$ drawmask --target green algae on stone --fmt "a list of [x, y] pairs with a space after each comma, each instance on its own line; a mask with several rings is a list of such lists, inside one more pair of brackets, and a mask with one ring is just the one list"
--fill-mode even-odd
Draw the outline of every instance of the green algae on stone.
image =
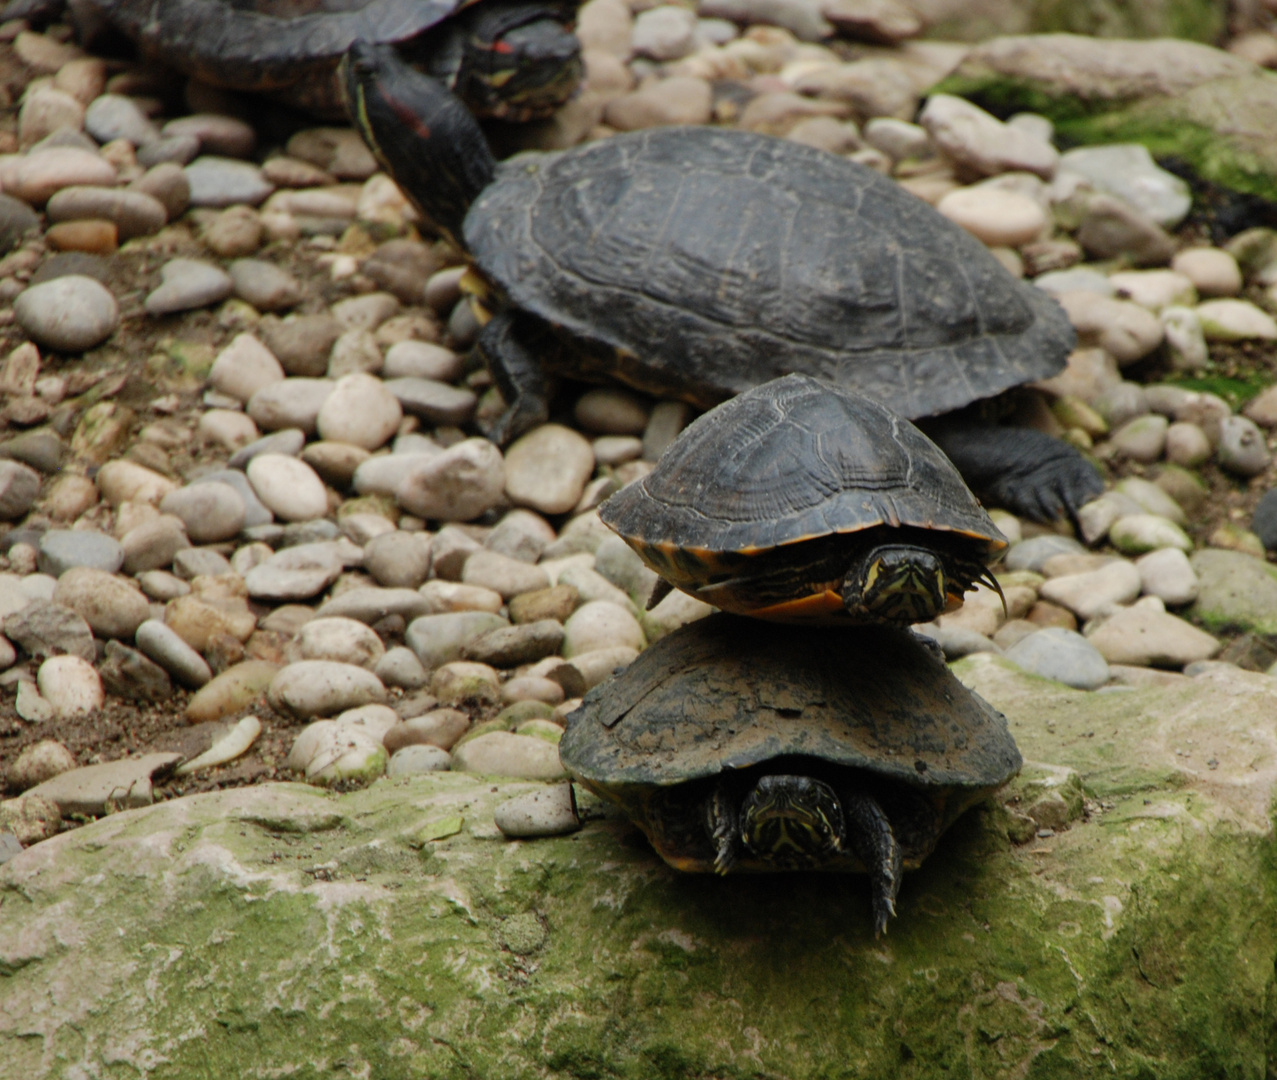
[[1028, 109], [1052, 118], [1061, 137], [1075, 144], [1139, 142], [1157, 157], [1176, 157], [1188, 163], [1201, 177], [1243, 192], [1277, 199], [1277, 147], [1270, 135], [1277, 127], [1277, 75], [1222, 51], [1187, 41], [1102, 41], [1066, 33], [997, 38], [974, 48], [955, 72], [931, 90], [970, 98], [1001, 115]]
[[[1244, 673], [1106, 694], [1071, 691], [988, 656], [965, 659], [954, 670], [1005, 712], [1028, 758], [1052, 766], [1025, 776], [1023, 794], [1055, 775], [1073, 800], [1075, 769], [1092, 801], [1091, 817], [1013, 846], [1000, 809], [978, 808], [958, 822], [922, 869], [905, 877], [896, 922], [875, 942], [864, 878], [838, 875], [682, 876], [661, 864], [627, 822], [583, 798], [586, 828], [568, 836], [514, 842], [485, 827], [497, 802], [540, 787], [444, 773], [381, 782], [342, 796], [282, 783], [195, 796], [120, 814], [33, 847], [0, 869], [0, 1060], [13, 1075], [36, 1080], [75, 1074], [167, 1078], [361, 1075], [379, 1078], [748, 1078], [1113, 1077], [1265, 1077], [1277, 1007], [1277, 855], [1269, 812], [1277, 773], [1277, 691], [1266, 677]], [[461, 817], [468, 826], [432, 841], [421, 836]]]
[[1212, 632], [1219, 633], [1239, 630], [1263, 634], [1277, 634], [1277, 569], [1262, 558], [1236, 551], [1208, 548], [1191, 555], [1190, 562], [1199, 579], [1199, 596], [1190, 611], [1191, 616]]

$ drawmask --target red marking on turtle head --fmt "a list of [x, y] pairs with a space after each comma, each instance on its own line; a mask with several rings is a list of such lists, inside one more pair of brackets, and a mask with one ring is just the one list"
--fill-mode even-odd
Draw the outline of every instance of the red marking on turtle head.
[[429, 139], [431, 135], [431, 130], [421, 117], [415, 113], [406, 105], [396, 100], [390, 99], [389, 104], [396, 117], [416, 135], [423, 139]]

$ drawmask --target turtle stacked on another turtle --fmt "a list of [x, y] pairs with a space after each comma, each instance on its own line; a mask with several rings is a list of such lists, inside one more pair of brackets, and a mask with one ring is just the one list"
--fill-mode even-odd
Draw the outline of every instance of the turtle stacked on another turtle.
[[592, 691], [569, 719], [559, 754], [575, 779], [623, 808], [672, 867], [692, 871], [863, 870], [870, 875], [875, 932], [881, 933], [893, 911], [903, 869], [917, 867], [963, 810], [1018, 772], [1020, 757], [1002, 716], [956, 680], [934, 648], [907, 627], [956, 605], [977, 580], [998, 586], [985, 564], [1007, 544], [941, 451], [909, 423], [878, 404], [807, 376], [789, 375], [742, 394], [700, 417], [675, 440], [651, 474], [614, 495], [599, 513], [669, 585], [748, 618], [714, 614], [659, 641], [615, 679]]

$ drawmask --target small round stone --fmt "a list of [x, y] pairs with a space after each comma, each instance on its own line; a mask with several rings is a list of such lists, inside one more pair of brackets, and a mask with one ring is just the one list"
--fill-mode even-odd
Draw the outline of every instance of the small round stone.
[[1152, 514], [1135, 514], [1121, 517], [1114, 523], [1109, 532], [1109, 540], [1122, 554], [1135, 555], [1142, 554], [1162, 548], [1177, 548], [1183, 552], [1193, 551], [1193, 543], [1180, 527], [1165, 518]]
[[443, 664], [433, 672], [430, 686], [431, 692], [440, 703], [450, 705], [465, 703], [484, 705], [496, 704], [499, 699], [499, 681], [497, 673], [491, 666], [482, 663], [458, 660]]
[[373, 538], [364, 547], [364, 566], [382, 586], [417, 588], [425, 582], [430, 570], [431, 556], [431, 543], [428, 535], [394, 530]]
[[263, 504], [282, 520], [296, 522], [322, 518], [328, 510], [327, 495], [323, 483], [313, 469], [297, 458], [270, 453], [257, 455], [249, 462], [246, 472], [256, 494]]
[[1171, 547], [1153, 551], [1136, 560], [1135, 565], [1140, 574], [1143, 594], [1159, 597], [1167, 606], [1177, 606], [1190, 603], [1197, 598], [1199, 590], [1199, 580], [1183, 550]]
[[145, 308], [148, 314], [156, 317], [213, 305], [227, 298], [233, 290], [233, 280], [222, 268], [199, 260], [178, 258], [171, 260], [161, 268], [161, 284], [146, 297]]
[[451, 350], [436, 344], [411, 339], [395, 343], [386, 351], [382, 372], [383, 378], [390, 379], [412, 377], [449, 382], [459, 377], [463, 369], [463, 359]]
[[338, 378], [317, 416], [317, 429], [322, 439], [346, 443], [372, 450], [379, 448], [395, 433], [403, 416], [399, 401], [381, 380], [369, 374], [357, 373]]
[[113, 638], [131, 640], [139, 626], [150, 617], [150, 607], [146, 597], [133, 585], [112, 573], [88, 567], [78, 567], [66, 571], [59, 579], [53, 596], [54, 602], [73, 610], [85, 620], [98, 638]]
[[565, 513], [576, 505], [595, 466], [593, 452], [588, 441], [577, 432], [558, 424], [545, 424], [527, 433], [510, 446], [505, 455], [506, 493], [516, 505], [528, 506], [547, 514]]
[[1121, 426], [1111, 437], [1111, 444], [1120, 456], [1139, 462], [1150, 463], [1161, 458], [1165, 448], [1169, 423], [1166, 417], [1154, 414], [1134, 418]]
[[216, 156], [201, 156], [185, 168], [186, 177], [190, 187], [190, 202], [192, 206], [221, 208], [237, 204], [257, 205], [266, 199], [275, 187], [262, 175], [260, 167], [250, 163]]
[[1177, 422], [1169, 425], [1166, 432], [1165, 455], [1168, 461], [1187, 468], [1194, 468], [1209, 460], [1211, 453], [1211, 444], [1204, 431], [1196, 424], [1185, 422]]
[[189, 689], [199, 689], [212, 679], [212, 673], [206, 661], [174, 631], [160, 620], [148, 619], [137, 627], [134, 641], [141, 652], [165, 670], [179, 683]]
[[403, 747], [391, 755], [386, 771], [388, 776], [394, 777], [449, 770], [451, 766], [451, 755], [445, 750], [436, 746], [425, 744], [417, 744]]
[[1217, 450], [1220, 467], [1243, 477], [1258, 475], [1268, 467], [1271, 457], [1263, 432], [1253, 421], [1243, 416], [1230, 416], [1221, 421], [1219, 444]]
[[8, 783], [19, 791], [24, 791], [54, 777], [77, 767], [74, 755], [60, 742], [50, 739], [44, 739], [23, 749], [8, 770]]
[[430, 744], [446, 750], [452, 747], [470, 727], [470, 717], [465, 713], [453, 708], [432, 709], [418, 716], [412, 716], [398, 724], [387, 732], [383, 739], [384, 744], [392, 753], [404, 746]]
[[505, 484], [505, 468], [501, 451], [486, 439], [471, 438], [454, 445], [442, 453], [420, 462], [399, 484], [395, 493], [400, 506], [419, 518], [448, 521], [465, 521], [473, 519], [499, 504], [503, 496]]
[[357, 665], [327, 660], [302, 660], [287, 666], [277, 673], [270, 684], [269, 697], [275, 707], [298, 717], [317, 717], [332, 716], [360, 705], [384, 702], [386, 695], [385, 687], [374, 674]]
[[93, 712], [102, 708], [105, 702], [105, 694], [101, 679], [92, 664], [77, 656], [66, 655], [51, 657], [43, 662], [37, 672], [37, 684], [40, 694], [53, 708], [60, 720]]
[[1123, 560], [1116, 560], [1096, 570], [1054, 578], [1044, 583], [1040, 591], [1041, 598], [1065, 607], [1084, 620], [1095, 616], [1110, 605], [1126, 603], [1138, 596], [1142, 586], [1139, 573], [1133, 564]]
[[428, 684], [429, 677], [420, 661], [412, 650], [402, 645], [387, 650], [374, 666], [373, 671], [387, 687], [415, 690]]
[[478, 586], [498, 593], [507, 600], [522, 593], [548, 588], [550, 584], [548, 576], [542, 568], [489, 550], [475, 551], [466, 561], [462, 573], [463, 584]]
[[1110, 663], [1174, 668], [1179, 669], [1190, 663], [1211, 658], [1221, 649], [1221, 642], [1184, 620], [1149, 605], [1157, 602], [1152, 598], [1146, 598], [1135, 606], [1117, 611], [1092, 632], [1088, 640]]
[[217, 113], [196, 113], [171, 120], [163, 126], [162, 135], [167, 138], [182, 137], [193, 137], [198, 140], [201, 150], [206, 153], [234, 158], [246, 158], [252, 153], [256, 140], [256, 132], [252, 125], [235, 117]]
[[504, 835], [516, 838], [561, 835], [575, 831], [581, 827], [571, 783], [554, 785], [517, 796], [498, 805], [494, 812], [494, 822]]
[[13, 312], [18, 323], [31, 339], [44, 348], [65, 352], [81, 353], [98, 345], [114, 332], [119, 322], [119, 306], [112, 293], [101, 283], [87, 276], [72, 274], [31, 286], [18, 295], [13, 304]]
[[534, 736], [520, 735], [503, 731], [495, 731], [475, 736], [456, 748], [453, 754], [453, 770], [460, 771], [541, 780], [555, 780], [565, 777], [565, 772], [559, 760], [557, 746]]
[[275, 311], [287, 309], [299, 303], [303, 297], [302, 286], [295, 276], [276, 264], [261, 259], [237, 258], [229, 267], [235, 295], [260, 311]]
[[1110, 676], [1107, 662], [1098, 649], [1079, 633], [1061, 628], [1052, 627], [1040, 630], [1022, 639], [1005, 652], [1005, 656], [1027, 672], [1058, 681], [1079, 689], [1092, 690], [1106, 683]]
[[1018, 247], [1037, 239], [1047, 225], [1046, 213], [1036, 199], [1020, 192], [988, 187], [977, 186], [957, 189], [945, 195], [935, 207], [941, 214], [963, 227], [988, 246]]
[[1217, 248], [1202, 247], [1183, 249], [1175, 254], [1171, 262], [1172, 269], [1188, 278], [1203, 297], [1231, 297], [1240, 293], [1243, 284], [1241, 271], [1235, 257], [1228, 252]]
[[368, 668], [373, 668], [385, 653], [385, 647], [376, 633], [366, 625], [356, 620], [343, 617], [314, 618], [303, 626], [297, 638], [302, 658], [310, 660], [338, 660]]
[[46, 211], [51, 221], [72, 222], [87, 219], [99, 219], [115, 223], [119, 242], [158, 232], [166, 223], [168, 214], [164, 204], [151, 195], [136, 191], [80, 186], [63, 189], [49, 200]]
[[98, 153], [78, 147], [62, 146], [31, 153], [19, 160], [5, 178], [4, 185], [5, 193], [36, 207], [42, 207], [53, 194], [67, 187], [75, 185], [112, 186], [116, 183], [117, 173], [115, 167]]
[[181, 519], [191, 540], [198, 544], [218, 542], [231, 539], [239, 533], [245, 523], [246, 507], [243, 499], [235, 489], [226, 483], [213, 482], [189, 485], [167, 495], [160, 504], [161, 511]]
[[633, 393], [622, 389], [609, 387], [588, 390], [578, 399], [574, 409], [574, 415], [578, 423], [586, 430], [595, 434], [619, 436], [642, 436], [650, 417], [649, 405]]
[[[267, 431], [278, 431], [282, 429], [294, 429], [300, 434], [315, 434], [320, 413], [336, 386], [334, 380], [293, 376], [262, 386], [247, 402], [247, 412], [260, 429]], [[302, 450], [299, 444], [290, 456]]]
[[133, 98], [116, 94], [102, 94], [91, 102], [84, 114], [84, 127], [101, 144], [120, 138], [127, 140], [136, 147], [155, 141], [159, 136], [159, 130], [141, 109]]
[[564, 624], [565, 636], [562, 648], [563, 656], [571, 658], [579, 654], [617, 647], [626, 647], [641, 650], [646, 643], [641, 626], [631, 613], [618, 605], [605, 601], [594, 601], [582, 605]]
[[40, 538], [38, 549], [38, 565], [40, 572], [56, 578], [73, 568], [88, 567], [112, 574], [121, 567], [125, 556], [122, 545], [112, 537], [92, 531], [79, 529], [54, 529], [46, 531]]

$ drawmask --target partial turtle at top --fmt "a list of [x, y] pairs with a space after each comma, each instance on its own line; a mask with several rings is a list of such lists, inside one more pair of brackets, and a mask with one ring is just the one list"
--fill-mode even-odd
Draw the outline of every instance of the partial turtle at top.
[[497, 165], [475, 123], [443, 85], [410, 69], [388, 48], [358, 45], [348, 55], [346, 85], [352, 115], [376, 156], [429, 219], [470, 255], [475, 272], [468, 276], [483, 327], [477, 345], [509, 407], [489, 433], [500, 443], [547, 419], [550, 371], [591, 380], [614, 379], [644, 391], [708, 407], [780, 375], [799, 371], [866, 395], [910, 419], [935, 418], [926, 427], [974, 488], [995, 503], [1037, 520], [1070, 514], [1103, 489], [1096, 470], [1070, 445], [1033, 430], [983, 425], [978, 417], [946, 415], [1062, 369], [1076, 337], [1061, 306], [1044, 292], [1011, 276], [980, 242], [885, 176], [827, 152], [759, 134], [711, 127], [670, 127], [617, 135], [562, 152], [519, 155]]
[[[624, 488], [598, 508], [601, 520], [621, 535], [665, 582], [726, 611], [776, 620], [923, 622], [960, 605], [965, 592], [981, 581], [1002, 594], [986, 564], [1001, 556], [1008, 543], [938, 447], [913, 425], [872, 400], [805, 375], [789, 375], [745, 392], [699, 417], [672, 443], [652, 473]], [[652, 604], [669, 590], [653, 592]]]
[[915, 869], [933, 851], [941, 835], [964, 811], [1015, 775], [1023, 762], [1002, 715], [960, 683], [922, 638], [896, 627], [796, 628], [717, 614], [683, 627], [646, 649], [622, 674], [592, 689], [568, 719], [559, 754], [566, 771], [590, 790], [619, 806], [645, 832], [659, 856], [677, 870], [726, 874], [804, 869], [869, 872], [875, 931], [881, 933], [893, 911], [903, 869]]
[[[548, 115], [571, 96], [583, 74], [578, 42], [568, 28], [580, 0], [101, 0], [70, 5], [70, 15], [86, 38], [104, 21], [135, 42], [143, 54], [211, 85], [239, 91], [267, 92], [288, 104], [325, 117], [344, 117], [343, 99], [335, 74], [340, 59], [354, 41], [386, 43], [402, 51], [405, 58], [453, 89], [478, 116], [522, 120]], [[62, 13], [64, 0], [14, 0], [5, 7], [0, 19], [25, 18], [43, 22]]]

